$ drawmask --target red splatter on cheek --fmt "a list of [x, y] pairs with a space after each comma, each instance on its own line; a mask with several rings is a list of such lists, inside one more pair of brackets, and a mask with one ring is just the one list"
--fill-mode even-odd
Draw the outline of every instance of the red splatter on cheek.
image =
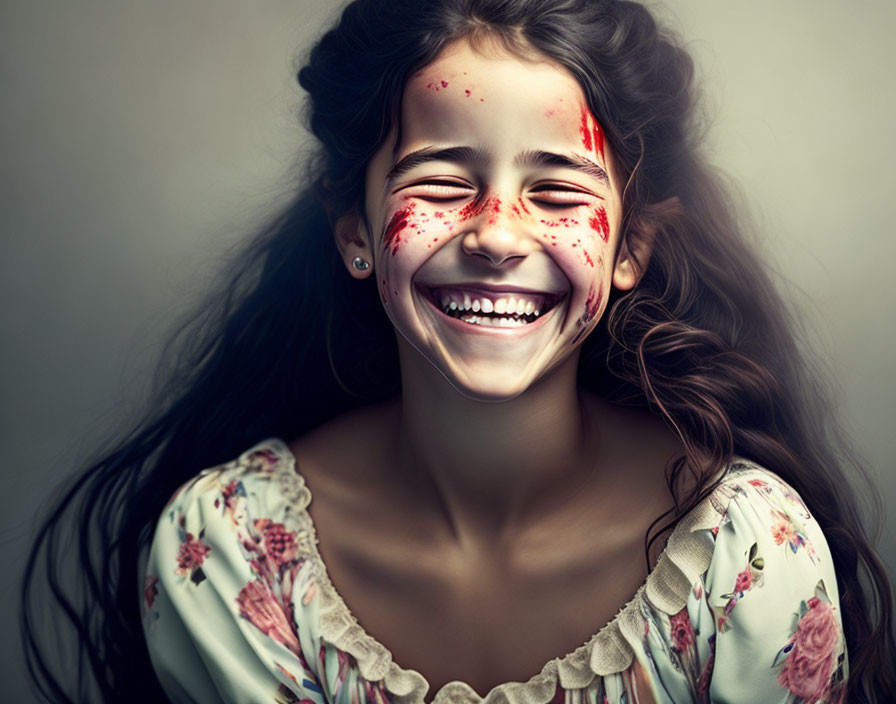
[[469, 89], [465, 89], [465, 96], [467, 97], [471, 97], [471, 92]]
[[585, 310], [576, 322], [577, 326], [580, 328], [573, 339], [574, 343], [579, 341], [586, 333], [591, 322], [597, 317], [602, 301], [602, 295], [600, 291], [595, 291], [594, 285], [590, 285], [589, 292], [585, 304]]
[[599, 207], [594, 216], [590, 218], [589, 223], [592, 228], [600, 237], [604, 242], [608, 241], [610, 230], [608, 219], [605, 208], [602, 206]]
[[449, 83], [446, 81], [442, 80], [441, 82], [441, 86], [444, 88], [448, 87]]
[[527, 207], [521, 196], [518, 199], [518, 203], [522, 211], [526, 213], [527, 214], [531, 214], [531, 213]]
[[395, 212], [389, 222], [384, 232], [382, 240], [384, 248], [389, 250], [393, 256], [398, 252], [402, 243], [402, 234], [408, 227], [410, 223], [410, 217], [414, 210], [415, 204], [411, 202], [408, 206]]

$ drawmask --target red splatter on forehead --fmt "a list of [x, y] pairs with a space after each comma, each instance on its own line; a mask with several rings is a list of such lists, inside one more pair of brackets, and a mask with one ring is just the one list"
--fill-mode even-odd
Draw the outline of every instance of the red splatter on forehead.
[[582, 142], [586, 152], [590, 152], [593, 150], [603, 164], [605, 158], [604, 149], [604, 134], [600, 125], [596, 119], [586, 106], [582, 105], [580, 108], [580, 133], [582, 137]]

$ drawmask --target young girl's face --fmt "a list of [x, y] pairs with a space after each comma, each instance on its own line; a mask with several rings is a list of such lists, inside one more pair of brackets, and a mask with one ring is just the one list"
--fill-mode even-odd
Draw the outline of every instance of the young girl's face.
[[401, 143], [395, 153], [394, 133], [370, 162], [366, 177], [366, 214], [373, 232], [374, 272], [384, 307], [401, 336], [463, 393], [474, 398], [494, 400], [513, 398], [560, 364], [577, 364], [579, 345], [601, 317], [612, 284], [628, 289], [635, 281], [614, 262], [619, 240], [620, 190], [602, 129], [587, 107], [583, 90], [572, 76], [555, 64], [525, 62], [496, 47], [483, 55], [464, 41], [449, 46], [436, 61], [409, 79], [403, 98]]

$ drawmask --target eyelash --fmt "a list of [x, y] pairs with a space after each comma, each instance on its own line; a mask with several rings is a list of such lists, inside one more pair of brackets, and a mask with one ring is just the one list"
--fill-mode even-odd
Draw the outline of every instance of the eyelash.
[[[587, 194], [581, 191], [572, 189], [566, 189], [554, 186], [543, 185], [538, 187], [531, 192], [534, 194], [548, 192], [553, 193], [564, 194], [569, 200], [552, 201], [536, 198], [531, 199], [545, 207], [559, 208], [580, 206], [588, 204], [581, 199]], [[429, 187], [470, 190], [467, 186], [448, 181], [432, 181], [415, 184], [419, 187]], [[440, 202], [448, 202], [467, 197], [467, 194], [460, 195], [438, 197], [434, 195], [422, 196], [429, 200]]]

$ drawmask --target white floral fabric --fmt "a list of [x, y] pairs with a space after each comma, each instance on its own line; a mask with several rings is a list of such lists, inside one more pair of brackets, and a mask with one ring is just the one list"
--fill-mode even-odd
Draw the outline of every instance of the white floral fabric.
[[773, 472], [738, 458], [724, 469], [720, 486], [678, 524], [647, 581], [613, 619], [577, 650], [550, 661], [527, 682], [507, 682], [480, 697], [470, 686], [457, 680], [432, 693], [425, 677], [394, 662], [388, 649], [364, 632], [329, 579], [316, 545], [317, 537], [307, 509], [312, 497], [286, 444], [270, 438], [231, 462], [202, 472], [176, 492], [159, 519], [151, 548], [142, 565], [141, 599], [144, 630], [153, 666], [172, 702], [343, 704], [610, 704], [676, 703], [828, 703], [844, 701], [848, 669], [834, 568], [824, 534], [797, 493]]

